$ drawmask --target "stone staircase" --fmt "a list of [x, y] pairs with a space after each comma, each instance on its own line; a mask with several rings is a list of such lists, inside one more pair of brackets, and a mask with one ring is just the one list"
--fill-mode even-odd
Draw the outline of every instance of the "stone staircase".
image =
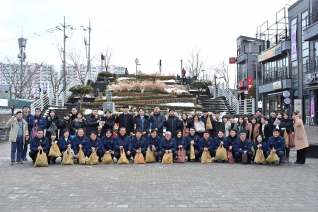
[[229, 105], [225, 97], [220, 97], [212, 98], [209, 96], [205, 96], [201, 95], [198, 99], [199, 103], [201, 104], [203, 108], [208, 108], [209, 111], [213, 112], [217, 112], [229, 114], [235, 114], [235, 112]]

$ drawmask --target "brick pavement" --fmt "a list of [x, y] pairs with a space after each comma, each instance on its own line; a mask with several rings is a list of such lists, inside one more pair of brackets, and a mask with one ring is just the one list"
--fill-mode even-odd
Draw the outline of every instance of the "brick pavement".
[[[205, 164], [195, 163], [164, 165], [158, 163], [139, 165], [132, 164], [126, 165], [105, 165], [89, 166], [85, 165], [63, 166], [57, 164], [42, 168], [34, 168], [30, 161], [23, 164], [9, 165], [10, 160], [9, 155], [10, 148], [8, 142], [2, 142], [0, 146], [1, 151], [0, 156], [0, 211], [100, 211], [246, 211], [318, 211], [317, 193], [318, 189], [318, 159], [309, 158], [305, 165], [295, 165], [291, 163], [282, 165], [257, 165], [227, 164], [221, 163]], [[291, 150], [291, 162], [295, 161], [295, 150]]]

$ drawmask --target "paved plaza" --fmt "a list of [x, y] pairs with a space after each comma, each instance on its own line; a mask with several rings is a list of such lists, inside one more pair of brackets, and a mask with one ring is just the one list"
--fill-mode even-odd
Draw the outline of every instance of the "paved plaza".
[[98, 165], [94, 166], [82, 165], [64, 166], [57, 164], [42, 168], [32, 167], [32, 162], [28, 161], [23, 164], [10, 165], [10, 142], [1, 142], [0, 147], [1, 151], [0, 156], [0, 211], [113, 211], [257, 211], [318, 211], [318, 158], [308, 158], [305, 165], [295, 165], [295, 149], [291, 150], [290, 163], [281, 165], [259, 165], [253, 164], [249, 165], [217, 163], [207, 164], [193, 163], [164, 165], [159, 163], [139, 165], [132, 164], [126, 165]]

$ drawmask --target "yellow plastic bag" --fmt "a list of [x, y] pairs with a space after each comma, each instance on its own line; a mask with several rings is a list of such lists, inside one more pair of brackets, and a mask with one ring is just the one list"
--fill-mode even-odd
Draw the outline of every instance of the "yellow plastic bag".
[[156, 162], [155, 155], [154, 157], [154, 152], [149, 148], [151, 147], [148, 147], [146, 153], [146, 163], [152, 163]]
[[114, 162], [112, 158], [111, 153], [113, 151], [109, 150], [109, 153], [106, 153], [105, 151], [105, 153], [102, 160], [102, 164], [113, 164]]
[[42, 150], [39, 150], [37, 154], [36, 160], [34, 164], [34, 167], [43, 167], [48, 166], [47, 154]]
[[210, 118], [210, 116], [209, 114], [206, 122], [206, 130], [212, 130], [213, 128], [212, 122]]
[[170, 153], [165, 153], [163, 156], [162, 160], [162, 164], [173, 164], [173, 155], [170, 151]]
[[100, 162], [98, 162], [98, 158], [96, 152], [92, 152], [89, 158], [88, 157], [87, 165], [96, 165]]
[[47, 156], [58, 158], [56, 157], [60, 157], [62, 155], [58, 146], [55, 142], [54, 142], [50, 148], [49, 153], [49, 155]]
[[129, 164], [129, 162], [126, 156], [124, 149], [121, 149], [120, 152], [120, 157], [118, 161], [117, 160], [117, 164]]
[[283, 136], [285, 140], [285, 147], [289, 147], [289, 135], [287, 133], [286, 128], [284, 131], [284, 136]]
[[272, 152], [270, 154], [266, 159], [267, 162], [278, 162], [279, 160], [279, 158], [277, 154]]
[[190, 144], [190, 160], [191, 160], [195, 159], [195, 155], [194, 146], [193, 144]]
[[201, 163], [212, 163], [212, 159], [211, 155], [209, 151], [203, 151], [201, 158]]
[[74, 165], [73, 159], [73, 155], [71, 151], [69, 150], [71, 149], [67, 149], [63, 154], [63, 158], [61, 164], [64, 165]]
[[134, 158], [134, 164], [144, 164], [145, 163], [144, 158], [142, 153], [136, 153], [135, 157]]
[[83, 151], [82, 148], [80, 148], [78, 154], [78, 160], [79, 164], [83, 165], [84, 163], [85, 165], [85, 156]]
[[259, 147], [258, 150], [257, 149], [256, 154], [254, 158], [254, 162], [260, 164], [265, 164], [266, 162], [263, 152], [263, 149], [262, 151]]
[[226, 148], [224, 148], [222, 144], [220, 144], [216, 151], [215, 160], [226, 161], [228, 161], [227, 153]]

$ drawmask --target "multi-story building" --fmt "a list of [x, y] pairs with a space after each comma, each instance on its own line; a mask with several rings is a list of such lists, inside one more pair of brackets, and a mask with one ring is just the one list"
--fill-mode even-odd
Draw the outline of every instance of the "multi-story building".
[[301, 40], [304, 45], [302, 46], [301, 57], [296, 58], [304, 63], [302, 64], [303, 90], [303, 96], [305, 115], [309, 117], [313, 117], [314, 123], [318, 124], [318, 66], [318, 1], [308, 0], [303, 2], [299, 1], [292, 6], [302, 8], [301, 15], [295, 15], [291, 17], [294, 22], [297, 22], [297, 20], [301, 20], [301, 25], [297, 26], [301, 26], [302, 40]]
[[[256, 69], [260, 74], [260, 67], [257, 61], [257, 56], [261, 51], [264, 45], [264, 41], [260, 39], [243, 36], [239, 36], [237, 39], [237, 56], [236, 60], [237, 66], [237, 71], [238, 93], [238, 99], [244, 100], [247, 97], [249, 89], [256, 84]], [[258, 78], [261, 79], [261, 77]]]

